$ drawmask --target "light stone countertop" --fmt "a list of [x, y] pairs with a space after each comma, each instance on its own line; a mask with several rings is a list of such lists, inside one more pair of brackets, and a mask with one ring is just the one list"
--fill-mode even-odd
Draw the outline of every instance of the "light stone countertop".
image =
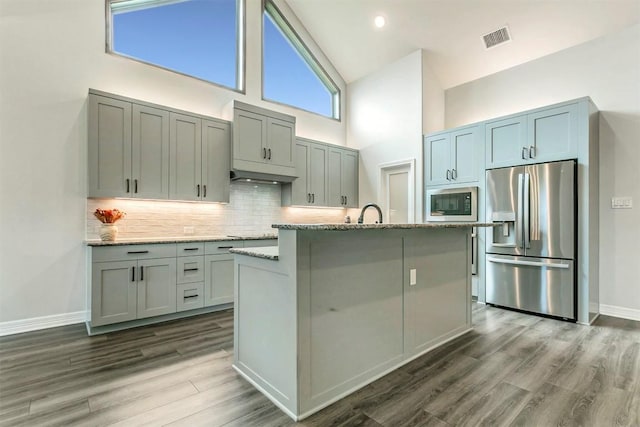
[[129, 238], [117, 239], [114, 241], [103, 241], [98, 239], [86, 240], [85, 242], [87, 246], [108, 246], [131, 245], [151, 244], [172, 243], [214, 242], [219, 241], [257, 240], [278, 239], [277, 233], [273, 234], [238, 236], [233, 235], [219, 236], [190, 236], [168, 237], [138, 238]]
[[230, 249], [229, 252], [235, 254], [245, 255], [260, 258], [271, 260], [279, 260], [279, 248], [276, 246], [270, 246], [272, 247], [238, 248]]
[[445, 228], [485, 227], [493, 227], [497, 225], [493, 223], [465, 222], [442, 222], [440, 223], [432, 222], [430, 223], [402, 224], [356, 224], [352, 223], [318, 224], [272, 224], [273, 228], [285, 230], [309, 230], [342, 231], [364, 230], [375, 229], [422, 229]]

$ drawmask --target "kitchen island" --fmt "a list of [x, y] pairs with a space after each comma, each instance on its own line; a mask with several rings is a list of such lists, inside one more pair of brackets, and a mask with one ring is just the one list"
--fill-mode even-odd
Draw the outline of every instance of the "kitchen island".
[[234, 368], [292, 418], [300, 420], [432, 349], [471, 330], [471, 226], [491, 226], [475, 223], [441, 224], [277, 224], [272, 227], [279, 229], [278, 247], [233, 249], [235, 256]]

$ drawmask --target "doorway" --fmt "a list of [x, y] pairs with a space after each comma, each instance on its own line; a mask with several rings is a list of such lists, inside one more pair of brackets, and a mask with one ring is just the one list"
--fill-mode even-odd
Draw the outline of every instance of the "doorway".
[[381, 203], [384, 216], [386, 223], [415, 223], [415, 159], [409, 159], [379, 165], [380, 175], [379, 195], [378, 199]]

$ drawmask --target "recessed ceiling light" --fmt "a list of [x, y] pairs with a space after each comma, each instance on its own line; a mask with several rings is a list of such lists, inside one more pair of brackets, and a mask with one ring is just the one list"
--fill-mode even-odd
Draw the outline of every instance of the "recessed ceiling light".
[[383, 28], [386, 22], [385, 18], [381, 15], [375, 16], [374, 23], [377, 28]]

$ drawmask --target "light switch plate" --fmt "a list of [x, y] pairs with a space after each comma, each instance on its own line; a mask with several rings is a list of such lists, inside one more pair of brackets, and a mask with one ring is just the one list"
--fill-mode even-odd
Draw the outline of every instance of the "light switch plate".
[[410, 269], [410, 284], [411, 286], [416, 285], [416, 279], [417, 281], [416, 274], [416, 269]]
[[631, 209], [633, 206], [632, 197], [613, 197], [611, 200], [611, 208], [614, 209]]

